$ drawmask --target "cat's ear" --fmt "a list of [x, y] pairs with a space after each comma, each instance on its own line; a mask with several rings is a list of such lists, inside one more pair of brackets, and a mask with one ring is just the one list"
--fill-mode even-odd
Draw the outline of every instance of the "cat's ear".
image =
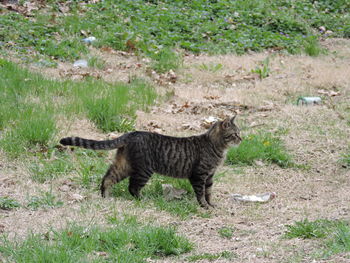
[[222, 121], [221, 125], [222, 129], [226, 130], [226, 129], [230, 128], [231, 124], [231, 122], [230, 118], [227, 118], [223, 121]]

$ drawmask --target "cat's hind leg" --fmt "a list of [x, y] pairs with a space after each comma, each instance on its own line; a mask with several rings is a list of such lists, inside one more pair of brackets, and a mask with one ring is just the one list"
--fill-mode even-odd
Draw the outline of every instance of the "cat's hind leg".
[[112, 165], [111, 165], [103, 178], [100, 189], [102, 197], [107, 197], [111, 195], [112, 188], [114, 184], [118, 183], [129, 176], [130, 176], [130, 168], [127, 161], [126, 160], [124, 154], [124, 148], [120, 148], [117, 153], [116, 157]]
[[105, 175], [102, 180], [101, 186], [100, 188], [102, 197], [110, 197], [111, 195], [112, 189], [114, 184], [118, 183], [129, 176], [128, 172], [120, 169], [113, 164], [112, 164]]
[[135, 171], [130, 175], [129, 186], [129, 190], [130, 194], [136, 198], [140, 198], [140, 190], [145, 186], [152, 174], [152, 172], [144, 170], [142, 171]]

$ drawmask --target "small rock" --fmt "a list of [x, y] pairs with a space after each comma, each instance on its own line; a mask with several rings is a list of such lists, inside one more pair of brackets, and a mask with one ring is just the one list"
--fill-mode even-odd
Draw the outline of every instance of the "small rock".
[[84, 38], [82, 41], [87, 44], [91, 44], [98, 39], [95, 38], [97, 37], [89, 36], [91, 37]]
[[207, 117], [209, 118], [204, 118], [202, 121], [201, 127], [202, 125], [205, 128], [210, 128], [212, 124], [216, 122], [217, 120], [218, 122], [218, 118], [211, 116]]
[[63, 192], [67, 192], [70, 191], [70, 187], [67, 185], [61, 185], [63, 186], [59, 187], [59, 190]]
[[319, 29], [323, 34], [326, 30], [327, 29], [323, 26], [320, 26]]
[[164, 195], [166, 200], [170, 201], [171, 200], [178, 199], [182, 199], [183, 195], [187, 193], [187, 191], [183, 189], [178, 189], [173, 187], [172, 185], [168, 184], [162, 184], [163, 194]]

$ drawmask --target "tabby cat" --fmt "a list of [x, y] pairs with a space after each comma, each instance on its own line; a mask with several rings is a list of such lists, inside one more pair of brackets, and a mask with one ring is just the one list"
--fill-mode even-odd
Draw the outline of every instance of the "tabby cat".
[[141, 190], [150, 178], [153, 173], [157, 173], [168, 176], [178, 178], [188, 178], [194, 190], [197, 199], [200, 205], [205, 208], [213, 205], [211, 201], [211, 190], [213, 183], [213, 176], [217, 168], [221, 163], [229, 146], [233, 144], [239, 144], [241, 140], [239, 133], [239, 129], [234, 122], [235, 116], [222, 121], [218, 121], [211, 126], [204, 134], [188, 137], [174, 137], [143, 131], [138, 131], [127, 133], [113, 140], [98, 141], [85, 139], [77, 137], [69, 137], [61, 139], [60, 143], [64, 145], [78, 146], [89, 149], [100, 150], [105, 150], [118, 149], [114, 160], [104, 177], [101, 186], [101, 193], [103, 197], [110, 195], [111, 190], [113, 185], [130, 176], [129, 185], [129, 191], [133, 196], [138, 198]]

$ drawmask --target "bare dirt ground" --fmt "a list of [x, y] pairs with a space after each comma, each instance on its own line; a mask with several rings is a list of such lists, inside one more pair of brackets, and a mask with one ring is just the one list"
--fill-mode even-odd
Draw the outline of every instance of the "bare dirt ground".
[[[297, 56], [264, 53], [241, 56], [185, 56], [183, 68], [174, 74], [157, 75], [146, 69], [147, 61], [122, 53], [107, 51], [94, 51], [107, 62], [104, 70], [90, 69], [78, 70], [67, 64], [60, 64], [58, 69], [39, 70], [48, 76], [58, 78], [66, 77], [76, 79], [89, 75], [112, 81], [118, 80], [127, 81], [130, 75], [147, 77], [156, 83], [160, 92], [169, 98], [163, 99], [148, 112], [138, 112], [137, 128], [179, 136], [204, 132], [203, 122], [210, 116], [221, 118], [238, 112], [238, 123], [242, 128], [243, 135], [259, 130], [272, 132], [284, 130], [282, 139], [296, 163], [308, 165], [310, 169], [289, 168], [283, 169], [277, 166], [260, 163], [251, 167], [236, 167], [223, 166], [220, 170], [226, 174], [215, 182], [213, 192], [218, 208], [211, 210], [211, 218], [192, 217], [184, 221], [152, 208], [136, 208], [132, 201], [119, 198], [108, 200], [100, 199], [98, 192], [90, 192], [73, 185], [68, 193], [60, 190], [70, 177], [57, 179], [50, 184], [38, 184], [31, 181], [26, 167], [19, 163], [7, 162], [2, 154], [0, 165], [0, 192], [20, 201], [42, 189], [51, 189], [66, 203], [62, 208], [32, 211], [23, 208], [10, 211], [0, 211], [0, 231], [22, 237], [31, 231], [44, 232], [51, 227], [63, 227], [70, 221], [95, 224], [104, 224], [106, 214], [133, 214], [161, 225], [176, 224], [179, 231], [195, 243], [195, 250], [190, 254], [215, 253], [227, 250], [237, 254], [237, 258], [229, 260], [219, 258], [216, 262], [350, 262], [350, 254], [335, 255], [325, 260], [312, 258], [321, 244], [316, 240], [282, 239], [286, 225], [307, 218], [311, 220], [322, 218], [350, 220], [350, 170], [341, 166], [339, 160], [350, 144], [350, 40], [334, 39], [322, 43], [330, 50], [328, 54], [317, 57]], [[70, 125], [64, 125], [60, 135], [76, 135], [99, 139], [105, 137], [88, 120], [78, 120]], [[231, 193], [254, 194], [274, 191], [278, 196], [270, 202], [262, 205], [237, 203], [231, 200]], [[251, 72], [266, 56], [270, 57], [270, 76], [263, 79]], [[296, 105], [297, 98], [303, 95], [322, 96], [322, 104], [313, 106]], [[220, 236], [218, 230], [223, 227], [230, 227], [234, 229], [233, 237], [229, 239]], [[182, 262], [187, 255], [179, 258], [166, 258], [155, 262]], [[72, 197], [73, 192], [85, 198], [79, 201]], [[222, 64], [222, 69], [214, 70], [216, 64]]]

